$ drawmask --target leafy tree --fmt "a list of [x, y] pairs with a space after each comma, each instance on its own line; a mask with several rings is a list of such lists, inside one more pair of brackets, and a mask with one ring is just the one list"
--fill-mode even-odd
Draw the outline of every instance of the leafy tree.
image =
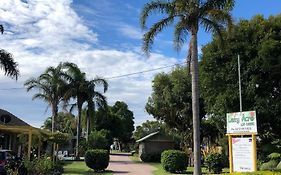
[[[0, 49], [0, 69], [3, 69], [5, 73], [5, 75], [12, 77], [10, 78], [15, 78], [17, 81], [17, 79], [19, 75], [18, 64], [15, 62], [13, 57], [12, 54], [11, 54], [6, 51], [2, 49]], [[0, 25], [0, 33], [2, 34], [4, 33], [4, 29], [3, 25]]]
[[143, 123], [139, 126], [137, 126], [135, 131], [133, 135], [135, 140], [138, 140], [144, 137], [145, 137], [145, 136], [158, 131], [163, 132], [165, 132], [166, 128], [165, 123], [158, 121], [151, 121], [147, 120], [147, 121]]
[[[177, 67], [170, 73], [161, 73], [156, 75], [153, 81], [152, 90], [153, 92], [146, 105], [146, 111], [158, 120], [165, 122], [169, 127], [178, 130], [186, 140], [182, 142], [186, 145], [190, 145], [191, 141], [192, 125], [192, 101], [191, 84], [190, 77], [186, 73], [187, 69], [183, 67]], [[205, 115], [203, 104], [203, 100], [201, 98], [200, 103], [200, 119], [204, 117]]]
[[[274, 17], [273, 15], [267, 19], [262, 16], [258, 15], [249, 20], [241, 20], [238, 24], [233, 27], [233, 32], [228, 31], [224, 33], [225, 43], [223, 50], [219, 48], [219, 42], [217, 38], [204, 47], [203, 50], [201, 69], [202, 83], [202, 91], [204, 98], [207, 112], [212, 115], [213, 118], [217, 123], [221, 133], [225, 133], [226, 113], [231, 112], [239, 111], [238, 75], [237, 70], [237, 55], [240, 54], [241, 62], [242, 93], [243, 105], [243, 111], [256, 110], [257, 114], [258, 130], [262, 145], [262, 152], [266, 154], [270, 151], [264, 148], [280, 145], [280, 140], [281, 114], [281, 49], [281, 37], [280, 33], [281, 29], [281, 15]], [[272, 147], [275, 151], [277, 148]]]
[[[76, 130], [76, 125], [75, 116], [70, 113], [59, 112], [56, 119], [56, 125], [57, 131], [64, 133], [69, 133], [67, 134], [75, 135], [76, 133], [75, 128]], [[45, 121], [43, 126], [41, 127], [44, 129], [51, 130], [52, 126], [52, 117], [48, 117]]]
[[56, 67], [48, 67], [45, 72], [38, 77], [36, 78], [32, 78], [28, 80], [24, 83], [24, 86], [26, 86], [28, 92], [29, 91], [33, 89], [38, 89], [39, 92], [34, 95], [32, 99], [40, 99], [48, 103], [49, 107], [50, 105], [52, 109], [52, 131], [53, 133], [56, 129], [55, 122], [57, 117], [58, 111], [58, 106], [61, 101], [64, 94], [64, 88], [66, 84], [65, 80], [64, 80], [66, 76], [63, 72], [62, 69], [62, 65], [61, 63]]
[[102, 129], [103, 130], [98, 131], [94, 131], [89, 135], [88, 146], [89, 149], [104, 149], [109, 150], [110, 148], [110, 146], [113, 142], [113, 140], [111, 136], [110, 131]]
[[100, 108], [96, 111], [95, 115], [94, 122], [92, 122], [95, 130], [99, 130], [97, 131], [104, 129], [110, 131], [112, 137], [117, 138], [119, 134], [118, 134], [122, 128], [122, 122], [120, 118], [116, 115], [112, 114], [110, 111], [110, 106], [106, 107], [108, 108]]
[[128, 109], [128, 105], [124, 102], [118, 101], [110, 108], [111, 115], [112, 114], [119, 118], [120, 120], [121, 125], [119, 127], [120, 129], [118, 133], [117, 134], [117, 138], [123, 143], [127, 143], [131, 140], [134, 129], [133, 112]]
[[143, 38], [143, 49], [145, 52], [149, 52], [153, 43], [155, 36], [168, 26], [175, 22], [174, 41], [175, 47], [178, 51], [187, 39], [187, 34], [191, 35], [189, 46], [189, 52], [187, 62], [190, 62], [191, 68], [190, 70], [192, 78], [192, 103], [193, 121], [194, 153], [194, 174], [201, 174], [200, 149], [200, 133], [199, 129], [200, 125], [199, 120], [199, 80], [198, 57], [198, 51], [197, 36], [200, 25], [207, 31], [215, 32], [221, 35], [221, 30], [226, 23], [231, 23], [232, 21], [229, 12], [230, 7], [233, 6], [233, 0], [169, 0], [154, 0], [144, 6], [141, 15], [141, 24], [142, 28], [146, 28], [147, 19], [150, 14], [154, 12], [161, 13], [164, 17], [159, 21], [152, 25], [152, 27], [145, 34]]
[[94, 127], [93, 128], [98, 131], [103, 129], [106, 130], [110, 131], [112, 137], [118, 139], [121, 143], [126, 144], [132, 139], [132, 135], [134, 130], [133, 112], [128, 109], [128, 105], [124, 102], [117, 101], [113, 106], [107, 106], [107, 108], [99, 108], [97, 112], [96, 110], [94, 121], [92, 123]]

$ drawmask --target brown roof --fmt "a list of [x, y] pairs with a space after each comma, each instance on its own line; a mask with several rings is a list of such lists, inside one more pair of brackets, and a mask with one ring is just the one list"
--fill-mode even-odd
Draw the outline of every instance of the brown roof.
[[14, 115], [5, 110], [1, 109], [0, 110], [0, 125], [15, 126], [31, 126], [25, 122]]

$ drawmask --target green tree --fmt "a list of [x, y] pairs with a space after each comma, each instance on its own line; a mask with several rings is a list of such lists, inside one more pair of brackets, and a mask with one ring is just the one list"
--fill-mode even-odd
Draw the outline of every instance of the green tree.
[[128, 109], [128, 105], [124, 102], [117, 101], [113, 106], [107, 106], [107, 108], [100, 108], [96, 111], [95, 116], [93, 127], [94, 129], [98, 131], [104, 129], [110, 131], [112, 137], [118, 139], [121, 143], [126, 144], [132, 139], [132, 135], [134, 130], [133, 112]]
[[[171, 128], [175, 128], [186, 140], [181, 141], [183, 142], [181, 143], [189, 147], [192, 142], [191, 136], [192, 130], [192, 100], [191, 85], [190, 76], [188, 76], [186, 72], [189, 71], [184, 67], [177, 67], [170, 73], [161, 73], [156, 75], [153, 81], [152, 90], [153, 91], [147, 102], [146, 107], [146, 111], [150, 114], [156, 119], [164, 122]], [[200, 103], [200, 119], [204, 117], [205, 113], [203, 104], [203, 100], [201, 98]]]
[[[17, 79], [19, 75], [18, 64], [15, 62], [13, 57], [12, 54], [11, 54], [6, 51], [2, 49], [0, 49], [0, 69], [4, 70], [5, 74], [6, 75], [12, 77], [10, 78], [15, 78], [17, 81]], [[2, 34], [4, 33], [4, 29], [3, 25], [0, 25], [0, 33]]]
[[[56, 123], [57, 132], [58, 131], [63, 133], [67, 133], [71, 135], [75, 135], [76, 133], [76, 125], [75, 116], [70, 113], [60, 112], [59, 112], [57, 116]], [[48, 117], [45, 121], [43, 126], [41, 127], [44, 129], [51, 130], [52, 126], [52, 117]]]
[[239, 111], [238, 73], [237, 70], [237, 55], [240, 54], [242, 86], [243, 111], [256, 110], [259, 136], [262, 145], [261, 149], [262, 153], [266, 154], [271, 150], [277, 150], [277, 146], [280, 145], [280, 137], [281, 117], [280, 119], [281, 111], [281, 45], [280, 46], [281, 39], [280, 35], [281, 25], [281, 14], [276, 17], [272, 16], [266, 19], [262, 16], [258, 15], [249, 20], [242, 20], [233, 27], [233, 32], [228, 32], [224, 33], [225, 43], [223, 50], [219, 48], [219, 40], [216, 38], [203, 48], [202, 63], [200, 68], [202, 73], [202, 93], [204, 97], [207, 112], [212, 115], [217, 124], [221, 133], [225, 133], [225, 127], [226, 121], [225, 113]]
[[38, 77], [36, 78], [32, 78], [28, 80], [24, 83], [24, 86], [26, 86], [28, 92], [29, 91], [33, 89], [38, 89], [39, 92], [34, 95], [32, 99], [40, 99], [46, 102], [52, 109], [52, 132], [55, 132], [56, 128], [55, 124], [58, 112], [58, 106], [61, 101], [64, 94], [64, 88], [66, 84], [65, 80], [63, 79], [67, 76], [63, 73], [62, 69], [62, 65], [61, 63], [56, 67], [48, 67], [45, 72]]
[[117, 136], [118, 140], [125, 144], [129, 142], [131, 140], [134, 129], [134, 123], [133, 118], [134, 120], [133, 112], [128, 109], [128, 105], [124, 102], [118, 101], [110, 108], [111, 115], [112, 114], [119, 118], [120, 120], [121, 125], [119, 126], [120, 130], [117, 134], [118, 134]]
[[166, 127], [165, 123], [158, 121], [151, 121], [147, 120], [147, 121], [143, 123], [139, 126], [137, 126], [135, 131], [133, 135], [135, 140], [138, 140], [150, 134], [158, 131], [163, 132], [165, 132]]
[[199, 127], [200, 129], [199, 114], [199, 80], [198, 57], [198, 51], [197, 36], [200, 25], [207, 31], [211, 31], [220, 34], [222, 29], [226, 23], [230, 23], [232, 22], [229, 10], [233, 5], [233, 0], [205, 0], [207, 1], [199, 0], [170, 0], [172, 1], [164, 0], [155, 0], [145, 5], [141, 14], [141, 24], [142, 28], [146, 28], [147, 19], [150, 14], [154, 12], [163, 13], [164, 18], [152, 25], [152, 26], [145, 34], [143, 38], [143, 49], [145, 52], [149, 52], [153, 43], [155, 36], [165, 28], [176, 21], [174, 35], [174, 45], [178, 51], [185, 42], [187, 38], [187, 34], [191, 35], [189, 46], [189, 51], [187, 59], [191, 66], [190, 70], [192, 78], [192, 100], [193, 126], [194, 148], [194, 174], [201, 174], [200, 149], [200, 134]]

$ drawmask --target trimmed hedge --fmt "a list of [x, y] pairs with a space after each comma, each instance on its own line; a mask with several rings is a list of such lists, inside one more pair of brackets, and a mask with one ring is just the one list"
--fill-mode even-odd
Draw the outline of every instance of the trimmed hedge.
[[220, 153], [212, 153], [210, 154], [206, 157], [206, 158], [204, 162], [207, 167], [209, 172], [215, 173], [218, 174], [222, 172], [222, 170], [225, 166], [227, 159], [227, 158], [224, 154]]
[[102, 171], [104, 170], [108, 167], [109, 163], [109, 152], [106, 150], [99, 149], [95, 149], [93, 150], [88, 150], [85, 154], [85, 162], [87, 166], [95, 171]]
[[186, 153], [183, 152], [178, 150], [165, 150], [161, 155], [161, 163], [163, 167], [163, 169], [171, 173], [178, 173], [186, 170], [188, 163], [188, 158], [186, 154]]

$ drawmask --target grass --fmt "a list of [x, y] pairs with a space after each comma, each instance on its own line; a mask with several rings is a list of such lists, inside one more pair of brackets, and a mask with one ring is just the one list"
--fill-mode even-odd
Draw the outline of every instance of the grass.
[[87, 167], [84, 161], [72, 161], [68, 163], [64, 166], [64, 171], [63, 175], [112, 175], [112, 172], [108, 171], [103, 172], [99, 173], [94, 172], [94, 171]]
[[[247, 173], [233, 173], [233, 175], [281, 175], [281, 172], [264, 171], [257, 171], [259, 172]], [[175, 174], [166, 172], [162, 167], [160, 163], [152, 163], [150, 164], [156, 168], [156, 169], [153, 173], [153, 175], [175, 175]], [[182, 174], [176, 174], [178, 175], [194, 174], [193, 173], [193, 167], [188, 167], [186, 172], [185, 172]], [[223, 169], [223, 173], [220, 175], [229, 175], [229, 170], [227, 169]], [[206, 168], [202, 168], [202, 174], [209, 174]]]
[[130, 156], [130, 159], [135, 163], [142, 163], [142, 161], [140, 159], [138, 154], [134, 154], [133, 156]]

